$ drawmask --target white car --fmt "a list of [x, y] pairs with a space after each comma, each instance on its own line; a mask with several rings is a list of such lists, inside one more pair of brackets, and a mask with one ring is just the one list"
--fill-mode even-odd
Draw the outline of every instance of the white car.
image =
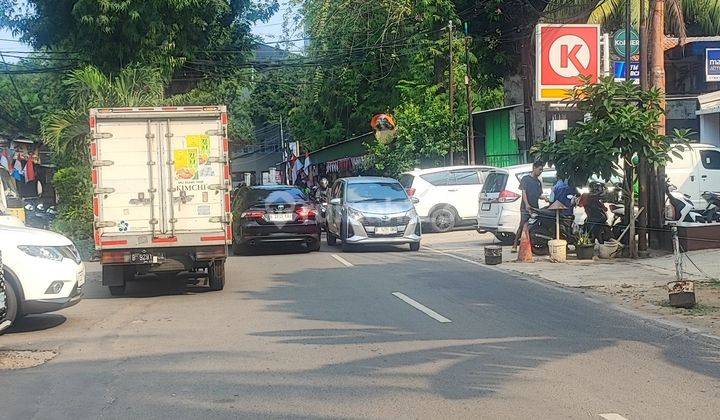
[[491, 170], [496, 168], [489, 166], [454, 166], [426, 169], [418, 169], [400, 174], [399, 180], [410, 197], [415, 197], [419, 199], [419, 203], [415, 207], [422, 221], [428, 223], [434, 232], [445, 232], [450, 230], [460, 223], [467, 221], [475, 222], [478, 212], [478, 196], [482, 189], [486, 174]]
[[[532, 172], [532, 163], [491, 170], [487, 175], [485, 183], [479, 196], [479, 210], [477, 215], [478, 225], [478, 232], [492, 232], [502, 244], [508, 245], [513, 243], [518, 228], [520, 224], [521, 215], [520, 211], [522, 193], [520, 189], [520, 179]], [[557, 179], [555, 170], [545, 167], [542, 177], [543, 194], [549, 195]]]
[[0, 252], [3, 260], [7, 300], [7, 319], [11, 322], [27, 314], [37, 314], [55, 311], [75, 305], [82, 299], [82, 288], [85, 281], [85, 268], [78, 252], [70, 240], [63, 236], [49, 231], [24, 227], [0, 226]]

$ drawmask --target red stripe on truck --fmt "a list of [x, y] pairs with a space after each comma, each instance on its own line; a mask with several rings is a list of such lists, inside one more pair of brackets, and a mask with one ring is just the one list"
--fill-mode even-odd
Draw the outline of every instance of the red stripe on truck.
[[94, 186], [97, 186], [98, 182], [98, 176], [97, 169], [93, 169], [92, 172], [92, 182]]
[[103, 241], [100, 243], [104, 246], [110, 246], [127, 245], [129, 241], [125, 240], [109, 240], [107, 241]]
[[177, 237], [168, 237], [166, 238], [153, 238], [152, 241], [154, 243], [173, 243], [178, 241]]
[[213, 241], [223, 241], [223, 243], [226, 239], [224, 235], [220, 235], [222, 236], [204, 236], [200, 238], [202, 242]]

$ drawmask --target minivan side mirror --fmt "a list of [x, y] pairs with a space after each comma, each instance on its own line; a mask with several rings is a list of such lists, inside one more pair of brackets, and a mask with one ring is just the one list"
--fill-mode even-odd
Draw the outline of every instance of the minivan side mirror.
[[334, 205], [340, 205], [341, 203], [341, 199], [339, 198], [334, 198], [329, 201], [329, 204]]
[[411, 197], [410, 199], [413, 204], [417, 204], [421, 201], [416, 197]]

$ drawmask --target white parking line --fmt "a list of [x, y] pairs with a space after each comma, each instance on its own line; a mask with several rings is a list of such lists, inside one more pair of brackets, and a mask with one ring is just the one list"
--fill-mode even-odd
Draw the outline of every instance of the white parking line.
[[331, 256], [336, 260], [347, 267], [354, 267], [354, 265], [343, 258], [336, 254], [332, 254]]
[[441, 315], [429, 308], [423, 305], [402, 293], [398, 292], [394, 292], [391, 294], [400, 299], [406, 303], [421, 311], [430, 317], [436, 320], [441, 323], [451, 323], [451, 320]]
[[616, 413], [606, 413], [604, 414], [599, 414], [599, 416], [606, 420], [629, 420], [624, 417]]

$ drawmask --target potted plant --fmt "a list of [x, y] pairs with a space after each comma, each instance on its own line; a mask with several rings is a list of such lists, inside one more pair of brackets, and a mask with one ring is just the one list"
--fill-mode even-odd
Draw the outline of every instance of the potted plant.
[[581, 232], [578, 236], [576, 243], [576, 252], [578, 260], [589, 260], [593, 258], [594, 254], [594, 250], [595, 244], [589, 233], [585, 232]]

